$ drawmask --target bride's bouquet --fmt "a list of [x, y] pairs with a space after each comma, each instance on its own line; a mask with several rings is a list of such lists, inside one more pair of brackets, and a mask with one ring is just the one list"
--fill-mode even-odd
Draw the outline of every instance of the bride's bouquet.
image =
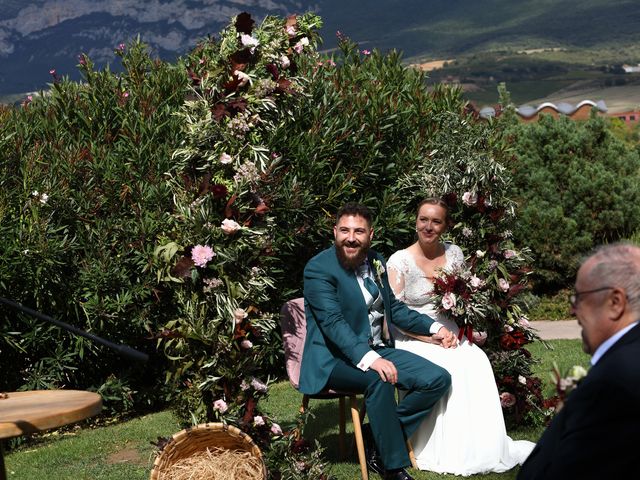
[[484, 330], [484, 322], [489, 313], [490, 305], [489, 293], [485, 290], [486, 282], [472, 273], [470, 269], [464, 266], [458, 266], [453, 268], [444, 270], [433, 280], [433, 289], [431, 295], [439, 313], [443, 313], [455, 321], [459, 329], [458, 339], [466, 335], [469, 341], [473, 342], [473, 331]]

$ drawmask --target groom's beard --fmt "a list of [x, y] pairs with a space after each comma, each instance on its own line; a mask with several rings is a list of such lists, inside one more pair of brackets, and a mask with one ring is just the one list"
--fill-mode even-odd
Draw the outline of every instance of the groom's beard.
[[[365, 261], [370, 245], [370, 241], [364, 241], [366, 242], [352, 241], [342, 241], [340, 242], [336, 241], [336, 251], [339, 262], [342, 266], [344, 268], [348, 270], [354, 270], [360, 266]], [[356, 253], [349, 254], [344, 250], [348, 247], [358, 249]]]

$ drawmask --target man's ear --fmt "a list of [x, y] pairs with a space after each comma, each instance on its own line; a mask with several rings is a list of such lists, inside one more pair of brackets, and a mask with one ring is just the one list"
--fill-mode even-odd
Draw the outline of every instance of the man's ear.
[[628, 303], [627, 297], [625, 291], [618, 288], [613, 288], [607, 300], [607, 305], [609, 309], [610, 313], [610, 318], [614, 321], [618, 321], [624, 314], [627, 309]]
[[373, 228], [370, 228], [369, 237], [371, 242], [372, 238], [373, 240], [374, 232]]

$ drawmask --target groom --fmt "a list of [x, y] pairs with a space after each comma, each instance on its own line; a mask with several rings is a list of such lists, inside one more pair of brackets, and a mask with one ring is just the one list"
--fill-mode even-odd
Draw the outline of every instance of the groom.
[[[446, 370], [410, 352], [395, 349], [389, 325], [394, 324], [404, 330], [424, 335], [433, 335], [446, 348], [456, 346], [456, 337], [444, 327], [429, 317], [411, 310], [395, 298], [389, 286], [382, 256], [369, 250], [373, 232], [369, 210], [363, 205], [349, 202], [339, 210], [334, 228], [335, 245], [314, 256], [307, 264], [304, 273], [304, 292], [307, 333], [301, 370], [299, 390], [306, 394], [315, 394], [325, 388], [363, 392], [373, 437], [384, 467], [377, 469], [384, 479], [412, 480], [404, 468], [410, 464], [405, 439], [410, 437], [433, 406], [450, 387], [450, 376]], [[405, 392], [404, 398], [396, 405], [395, 387]], [[376, 470], [376, 459], [368, 463]]]
[[603, 246], [586, 260], [579, 269], [575, 284], [575, 293], [570, 297], [571, 311], [582, 328], [583, 347], [586, 352], [592, 355], [590, 371], [577, 388], [570, 393], [562, 409], [553, 420], [522, 467], [517, 478], [521, 480], [587, 479], [610, 479], [638, 478], [637, 453], [640, 440], [640, 324], [640, 247], [629, 244], [620, 243]]

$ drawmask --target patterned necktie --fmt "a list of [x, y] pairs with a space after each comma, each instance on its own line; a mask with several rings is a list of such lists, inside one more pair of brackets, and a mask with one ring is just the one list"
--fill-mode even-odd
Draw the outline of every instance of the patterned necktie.
[[371, 295], [374, 301], [378, 299], [379, 293], [380, 293], [378, 288], [374, 281], [369, 277], [368, 276], [362, 279], [365, 287], [367, 290]]

